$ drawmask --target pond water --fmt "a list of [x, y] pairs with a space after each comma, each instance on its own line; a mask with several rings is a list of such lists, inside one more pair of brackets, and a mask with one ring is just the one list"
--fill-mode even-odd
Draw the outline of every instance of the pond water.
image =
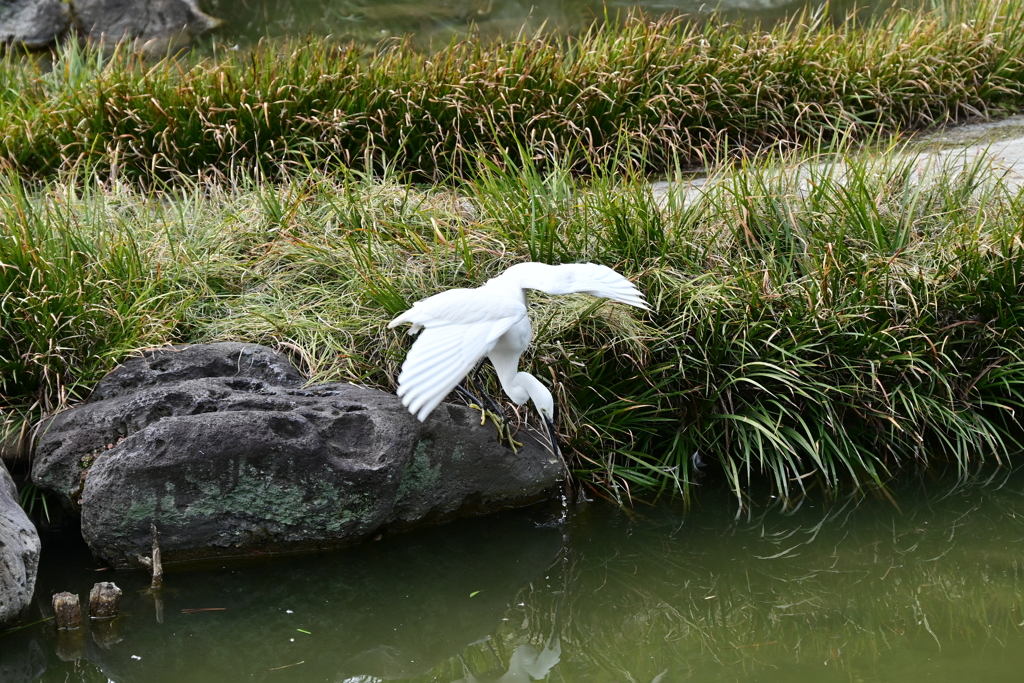
[[[475, 30], [486, 36], [513, 36], [525, 28], [529, 34], [544, 29], [571, 33], [582, 30], [605, 17], [623, 16], [632, 9], [639, 9], [651, 16], [670, 14], [705, 15], [717, 8], [730, 16], [742, 16], [770, 23], [799, 11], [806, 6], [822, 7], [826, 0], [742, 0], [644, 0], [638, 3], [619, 0], [547, 0], [543, 3], [523, 0], [358, 0], [205, 0], [200, 6], [210, 14], [224, 21], [224, 26], [213, 34], [213, 39], [224, 44], [249, 44], [263, 37], [330, 35], [372, 44], [391, 37], [410, 35], [418, 47], [439, 46]], [[856, 7], [863, 9], [890, 4], [890, 0], [835, 0], [829, 4], [829, 12], [841, 17]]]
[[460, 681], [635, 681], [645, 683], [680, 681], [1018, 681], [1024, 666], [1024, 476], [981, 485], [955, 486], [932, 482], [897, 492], [898, 507], [886, 499], [805, 504], [791, 515], [775, 511], [736, 519], [734, 501], [707, 491], [688, 513], [669, 507], [638, 506], [629, 512], [596, 501], [575, 509], [566, 523], [557, 523], [559, 510], [538, 509], [387, 537], [345, 551], [169, 572], [159, 598], [147, 591], [148, 578], [139, 572], [104, 571], [79, 544], [49, 542], [36, 595], [42, 615], [52, 593], [69, 589], [85, 597], [93, 581], [112, 580], [125, 590], [121, 616], [113, 625], [58, 639], [50, 622], [0, 636], [0, 679], [7, 683], [86, 681], [125, 683], [271, 681]]

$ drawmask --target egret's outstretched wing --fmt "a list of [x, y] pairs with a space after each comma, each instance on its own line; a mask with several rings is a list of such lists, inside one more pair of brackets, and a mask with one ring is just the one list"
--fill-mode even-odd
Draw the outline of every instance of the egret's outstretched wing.
[[549, 294], [558, 295], [577, 293], [584, 293], [597, 297], [608, 298], [618, 302], [649, 310], [642, 293], [630, 282], [614, 270], [606, 266], [588, 263], [574, 264], [550, 265], [532, 262], [528, 262], [511, 266], [494, 280], [510, 278], [523, 288], [535, 289]]
[[498, 299], [484, 290], [454, 289], [436, 295], [415, 304], [389, 324], [391, 328], [404, 323], [412, 323], [411, 334], [422, 330], [408, 354], [399, 377], [398, 393], [404, 404], [422, 422], [432, 411], [494, 346], [499, 337], [527, 314], [526, 306], [518, 302]]

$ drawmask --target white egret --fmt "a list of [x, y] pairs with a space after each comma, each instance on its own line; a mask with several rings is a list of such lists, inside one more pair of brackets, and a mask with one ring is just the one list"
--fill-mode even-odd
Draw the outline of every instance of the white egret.
[[519, 359], [531, 342], [532, 332], [526, 304], [525, 289], [534, 289], [553, 295], [583, 293], [650, 310], [635, 286], [611, 268], [594, 264], [565, 264], [555, 266], [534, 262], [516, 264], [476, 289], [451, 289], [422, 300], [390, 322], [389, 329], [410, 322], [409, 334], [419, 334], [402, 367], [397, 394], [412, 414], [422, 422], [485, 356], [491, 360], [504, 392], [518, 406], [531, 400], [548, 427], [553, 447], [557, 452], [554, 429], [554, 401], [551, 393], [536, 377], [518, 370]]

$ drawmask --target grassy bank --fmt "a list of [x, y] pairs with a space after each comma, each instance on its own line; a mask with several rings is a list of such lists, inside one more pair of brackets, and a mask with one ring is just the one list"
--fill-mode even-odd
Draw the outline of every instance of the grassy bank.
[[938, 170], [920, 179], [915, 158], [893, 153], [812, 160], [798, 169], [771, 163], [724, 175], [693, 196], [656, 197], [644, 177], [596, 169], [585, 181], [563, 170], [488, 168], [456, 187], [417, 189], [388, 178], [371, 179], [353, 173], [296, 175], [277, 185], [237, 177], [232, 185], [179, 179], [170, 190], [144, 194], [123, 183], [95, 185], [76, 177], [28, 194], [8, 179], [0, 195], [0, 276], [2, 400], [6, 414], [31, 416], [86, 394], [99, 375], [135, 346], [170, 341], [242, 340], [278, 344], [293, 352], [313, 380], [338, 379], [391, 389], [410, 339], [384, 325], [418, 298], [455, 286], [476, 286], [514, 262], [530, 259], [554, 263], [591, 261], [612, 265], [636, 281], [655, 309], [649, 315], [581, 297], [532, 297], [536, 345], [523, 365], [550, 384], [560, 406], [565, 449], [580, 476], [620, 494], [637, 487], [690, 492], [695, 455], [727, 478], [740, 500], [750, 486], [767, 480], [776, 493], [796, 496], [810, 485], [833, 489], [876, 483], [944, 461], [967, 471], [977, 463], [1003, 461], [1016, 451], [1024, 384], [1024, 201], [981, 165]]
[[21, 174], [39, 176], [78, 167], [145, 180], [200, 172], [315, 167], [385, 165], [424, 177], [469, 176], [479, 152], [492, 156], [536, 149], [544, 158], [581, 159], [628, 155], [640, 149], [647, 171], [661, 171], [731, 150], [782, 148], [809, 141], [914, 128], [1018, 109], [1024, 102], [1024, 7], [1019, 0], [981, 0], [930, 11], [894, 11], [863, 24], [853, 21], [837, 25], [805, 15], [767, 32], [713, 18], [701, 23], [635, 20], [594, 30], [577, 39], [550, 37], [493, 43], [476, 39], [452, 45], [426, 58], [403, 45], [371, 55], [316, 39], [287, 46], [266, 46], [249, 54], [221, 53], [214, 59], [144, 64], [122, 53], [105, 65], [95, 54], [65, 51], [51, 74], [11, 57], [0, 71], [0, 159]]

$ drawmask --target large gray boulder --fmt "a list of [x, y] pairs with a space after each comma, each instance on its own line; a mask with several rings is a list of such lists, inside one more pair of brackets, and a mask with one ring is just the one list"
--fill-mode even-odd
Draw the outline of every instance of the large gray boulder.
[[0, 43], [21, 45], [31, 49], [40, 49], [53, 44], [68, 29], [70, 22], [70, 6], [60, 0], [0, 0]]
[[5, 466], [0, 462], [0, 627], [13, 624], [23, 617], [31, 603], [36, 581], [40, 549], [40, 541], [36, 529], [20, 506], [16, 488]]
[[[69, 509], [76, 511], [85, 475], [98, 455], [114, 447], [126, 437], [165, 417], [220, 411], [242, 411], [250, 409], [288, 409], [287, 405], [271, 408], [260, 396], [274, 393], [275, 389], [302, 387], [303, 379], [287, 357], [261, 345], [226, 342], [215, 344], [156, 348], [147, 350], [127, 360], [99, 382], [86, 405], [62, 413], [41, 428], [42, 436], [37, 446], [33, 467], [33, 480], [41, 487], [56, 493]], [[190, 384], [190, 380], [224, 378], [221, 382]]]
[[265, 346], [232, 342], [222, 342], [213, 344], [160, 347], [145, 350], [124, 362], [100, 381], [89, 398], [90, 402], [103, 401], [151, 387], [176, 383], [186, 380], [217, 377], [230, 377], [260, 380], [275, 386], [286, 387], [298, 387], [304, 384], [302, 376], [287, 357]]
[[97, 42], [113, 43], [125, 39], [132, 40], [135, 48], [158, 56], [169, 49], [187, 46], [196, 36], [220, 26], [222, 22], [202, 12], [194, 0], [69, 0], [0, 0], [0, 43], [36, 49], [51, 46], [73, 26], [81, 37]]
[[195, 36], [219, 26], [221, 22], [201, 11], [195, 0], [73, 0], [76, 27], [80, 34], [95, 40], [114, 42], [126, 37], [136, 40], [148, 50], [154, 52], [190, 42]]
[[[215, 345], [157, 352], [125, 364], [96, 389], [100, 399], [58, 415], [45, 428], [36, 450], [33, 479], [39, 486], [59, 494], [69, 508], [81, 511], [83, 535], [94, 552], [116, 565], [136, 565], [151, 547], [151, 524], [158, 529], [164, 561], [314, 549], [348, 544], [381, 533], [534, 502], [556, 489], [562, 466], [533, 433], [521, 432], [518, 454], [500, 443], [493, 425], [480, 426], [479, 412], [444, 403], [423, 424], [410, 416], [397, 397], [380, 391], [338, 383], [299, 388], [298, 374], [281, 368], [286, 359], [261, 346]], [[182, 358], [195, 358], [202, 372], [188, 372]], [[132, 392], [127, 377], [134, 377], [145, 387]], [[239, 363], [240, 354], [260, 362]]]

